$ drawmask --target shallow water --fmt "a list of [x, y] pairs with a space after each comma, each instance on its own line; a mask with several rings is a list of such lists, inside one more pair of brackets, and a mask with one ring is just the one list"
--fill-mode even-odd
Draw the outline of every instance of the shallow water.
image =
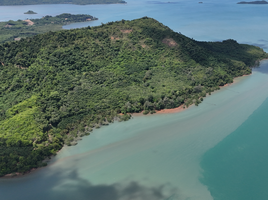
[[[268, 61], [263, 61], [261, 67], [254, 70], [253, 75], [238, 78], [235, 83], [216, 92], [205, 98], [204, 102], [197, 107], [193, 106], [182, 113], [154, 115], [136, 117], [127, 122], [118, 122], [94, 131], [90, 136], [84, 137], [77, 146], [64, 148], [52, 161], [50, 165], [26, 176], [13, 179], [0, 179], [0, 199], [12, 200], [19, 199], [88, 199], [113, 200], [138, 199], [155, 200], [162, 199], [203, 200], [218, 199], [222, 200], [245, 199], [246, 194], [249, 199], [267, 199], [268, 195], [265, 191], [266, 174], [263, 169], [267, 166], [266, 150], [263, 144], [266, 140], [266, 127], [265, 122], [257, 120], [266, 118], [262, 110], [267, 110]], [[87, 6], [69, 5], [40, 5], [30, 6], [0, 7], [0, 20], [16, 19], [29, 17], [21, 13], [31, 10], [38, 12], [38, 17], [48, 14], [53, 15], [65, 12], [90, 14], [99, 18], [99, 21], [75, 24], [64, 27], [69, 28], [98, 25], [110, 21], [139, 18], [145, 16], [153, 17], [173, 29], [197, 40], [220, 40], [232, 38], [245, 43], [256, 44], [268, 50], [267, 45], [268, 39], [266, 35], [268, 27], [264, 24], [267, 20], [267, 6], [253, 5], [236, 5], [234, 1], [206, 1], [202, 4], [192, 1], [176, 1], [172, 3], [149, 1], [136, 1], [132, 0], [126, 5], [91, 5]], [[256, 125], [256, 120], [260, 128], [257, 132], [247, 127]], [[234, 183], [233, 174], [240, 175]], [[247, 158], [246, 162], [237, 158]], [[252, 151], [259, 144], [258, 148]]]

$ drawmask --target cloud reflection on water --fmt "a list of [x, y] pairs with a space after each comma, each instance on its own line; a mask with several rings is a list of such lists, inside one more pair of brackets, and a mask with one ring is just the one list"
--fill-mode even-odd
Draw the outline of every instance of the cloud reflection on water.
[[[166, 189], [171, 187], [169, 184], [163, 184], [158, 186], [148, 187], [134, 181], [123, 183], [93, 185], [92, 183], [78, 174], [77, 170], [74, 169], [67, 172], [58, 170], [52, 173], [38, 173], [31, 177], [22, 185], [20, 180], [25, 177], [18, 178], [17, 183], [14, 188], [14, 179], [8, 179], [0, 185], [0, 192], [7, 200], [24, 199], [33, 200], [37, 199], [42, 200], [62, 200], [60, 199], [69, 200], [77, 199], [82, 200], [164, 200], [169, 199], [176, 200], [180, 200], [177, 189]], [[13, 182], [13, 189], [18, 193], [11, 193], [8, 185], [8, 181]], [[31, 186], [35, 180], [38, 187], [33, 190]], [[38, 181], [36, 181], [36, 175], [39, 176]]]

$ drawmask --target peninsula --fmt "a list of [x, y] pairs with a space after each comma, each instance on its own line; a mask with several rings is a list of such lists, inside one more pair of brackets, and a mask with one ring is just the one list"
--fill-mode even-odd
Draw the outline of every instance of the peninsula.
[[257, 1], [246, 2], [244, 1], [236, 3], [238, 4], [268, 4], [268, 2], [264, 0], [262, 1]]
[[119, 3], [124, 4], [127, 3], [123, 0], [67, 0], [69, 1], [63, 0], [22, 0], [24, 1], [18, 0], [11, 0], [13, 1], [7, 0], [1, 0], [0, 2], [0, 6], [9, 5], [28, 5], [45, 4], [76, 4], [80, 5], [95, 4], [117, 4]]
[[[166, 26], [151, 18], [144, 17], [140, 19], [129, 21], [125, 20], [107, 23], [97, 27], [90, 27], [39, 34], [16, 42], [7, 42], [0, 45], [0, 176], [17, 172], [24, 173], [34, 168], [46, 165], [43, 160], [59, 151], [64, 144], [69, 145], [76, 145], [76, 138], [89, 135], [92, 130], [111, 123], [116, 119], [121, 120], [127, 120], [131, 117], [128, 113], [142, 112], [145, 114], [152, 113], [165, 108], [175, 108], [182, 105], [187, 106], [194, 104], [198, 106], [206, 95], [228, 83], [232, 83], [235, 77], [251, 73], [251, 68], [261, 59], [268, 58], [268, 54], [258, 47], [244, 44], [239, 44], [234, 40], [230, 39], [219, 42], [199, 42], [173, 31]], [[31, 20], [37, 25], [37, 21]]]
[[96, 20], [98, 19], [90, 15], [75, 15], [64, 13], [65, 14], [58, 15], [54, 17], [50, 16], [46, 16], [40, 19], [32, 19], [24, 20], [12, 21], [12, 20], [5, 22], [0, 22], [0, 43], [6, 42], [9, 41], [17, 41], [21, 39], [22, 38], [31, 37], [38, 34], [45, 33], [49, 31], [55, 31], [62, 30], [62, 26], [65, 25], [72, 23], [89, 21]]

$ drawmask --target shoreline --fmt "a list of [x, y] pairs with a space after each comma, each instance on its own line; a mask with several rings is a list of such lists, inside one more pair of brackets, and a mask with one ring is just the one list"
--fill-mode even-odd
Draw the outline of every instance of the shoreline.
[[9, 174], [4, 175], [6, 176], [0, 177], [0, 179], [9, 179], [23, 177], [29, 175], [27, 174], [32, 174], [34, 172], [43, 168], [44, 167], [40, 167], [38, 168], [33, 168], [27, 172], [23, 173], [25, 174], [18, 172], [13, 173]]
[[49, 159], [49, 157], [43, 160], [43, 162], [45, 162], [48, 164], [45, 166], [39, 167], [30, 169], [30, 170], [24, 173], [16, 172], [9, 174], [3, 175], [5, 176], [0, 177], [0, 179], [5, 179], [18, 178], [26, 176], [31, 174], [37, 171], [42, 169], [43, 168], [47, 167], [53, 157], [54, 157], [63, 149], [65, 145], [63, 145], [63, 147], [55, 153], [57, 154], [55, 155], [51, 155]]
[[164, 109], [156, 111], [155, 115], [156, 114], [164, 114], [177, 113], [187, 110], [191, 105], [189, 107], [185, 107], [185, 105], [183, 104], [179, 106], [180, 107], [169, 109]]
[[[194, 104], [189, 105], [189, 107], [185, 107], [185, 104], [183, 104], [178, 107], [169, 109], [165, 109], [157, 110], [156, 113], [152, 113], [155, 114], [169, 114], [182, 112], [190, 108], [190, 107], [194, 105]], [[234, 79], [240, 78], [245, 76], [249, 76], [253, 74], [251, 72], [251, 74], [239, 76], [234, 78], [233, 81], [233, 83], [228, 83], [223, 86], [218, 86], [221, 88], [227, 87], [232, 85], [238, 82]], [[127, 113], [130, 114], [133, 116], [147, 116], [143, 114], [143, 111], [139, 113]], [[211, 93], [211, 94], [217, 91], [219, 90], [216, 90]], [[149, 113], [146, 115], [150, 115]], [[206, 97], [208, 94], [207, 92], [207, 94]], [[206, 98], [205, 96], [204, 98]]]
[[184, 104], [180, 105], [181, 106], [175, 108], [167, 109], [156, 110], [156, 112], [152, 114], [149, 113], [145, 115], [143, 113], [143, 111], [139, 113], [128, 113], [135, 117], [138, 116], [142, 116], [157, 114], [168, 114], [181, 112], [187, 110], [191, 105], [187, 108], [188, 107], [184, 107], [185, 105]]

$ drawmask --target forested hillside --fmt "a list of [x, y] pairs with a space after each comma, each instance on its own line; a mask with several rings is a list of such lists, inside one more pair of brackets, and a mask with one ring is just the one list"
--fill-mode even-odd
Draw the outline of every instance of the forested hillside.
[[44, 4], [78, 4], [82, 5], [91, 4], [107, 4], [122, 3], [126, 3], [125, 1], [121, 0], [67, 0], [69, 1], [63, 0], [1, 0], [0, 2], [0, 6], [5, 5], [27, 5]]
[[227, 83], [231, 83], [234, 77], [252, 73], [250, 67], [255, 65], [258, 60], [267, 58], [267, 54], [258, 47], [239, 44], [233, 40], [226, 40], [222, 42], [198, 42], [172, 30], [153, 19], [146, 17], [138, 20], [113, 22], [97, 27], [92, 27], [54, 32], [50, 32], [21, 40], [17, 42], [10, 42], [0, 45], [0, 172], [0, 176], [13, 172], [25, 172], [34, 167], [43, 166], [42, 160], [46, 157], [57, 152], [65, 144], [69, 145], [74, 144], [74, 138], [89, 134], [93, 128], [98, 128], [102, 125], [106, 125], [114, 120], [118, 113], [125, 113], [120, 117], [122, 121], [129, 118], [128, 113], [138, 112], [153, 113], [157, 110], [165, 108], [173, 108], [182, 105], [199, 104], [206, 95]]

